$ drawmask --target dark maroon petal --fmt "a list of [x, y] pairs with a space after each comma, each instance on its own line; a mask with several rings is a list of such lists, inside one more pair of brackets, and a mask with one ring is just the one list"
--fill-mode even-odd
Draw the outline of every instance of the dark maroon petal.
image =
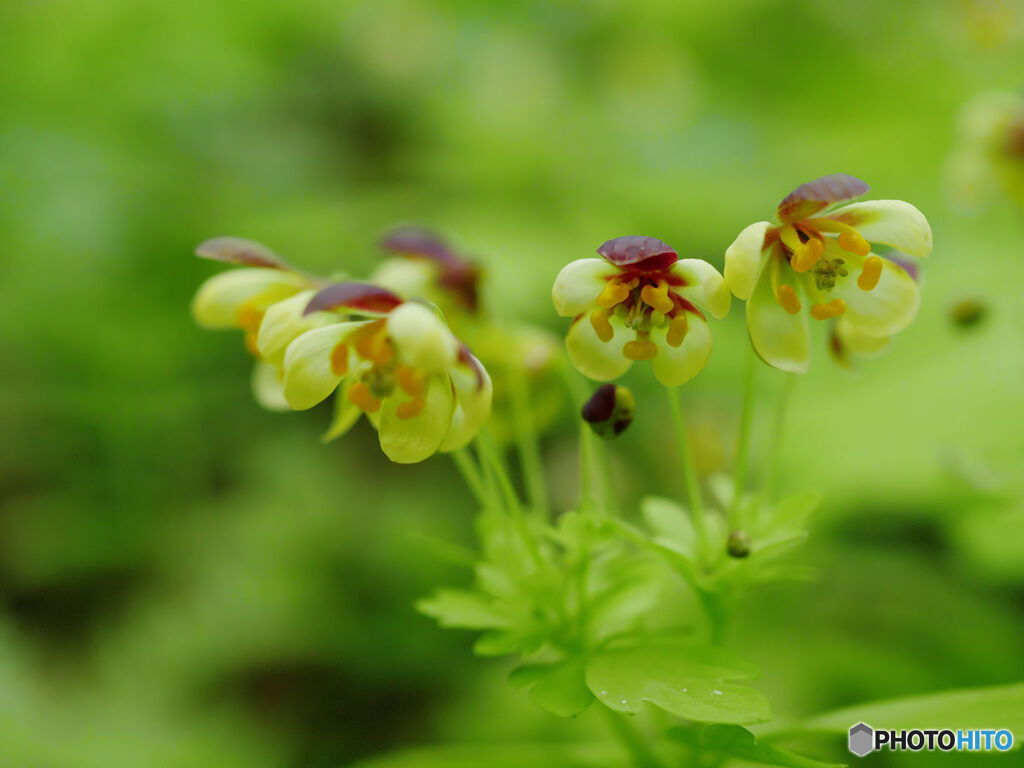
[[641, 236], [623, 236], [607, 241], [597, 250], [598, 254], [613, 264], [620, 266], [634, 266], [643, 269], [664, 269], [678, 260], [678, 255], [673, 248], [657, 238]]
[[381, 246], [384, 250], [402, 255], [426, 258], [441, 264], [460, 261], [437, 234], [427, 229], [418, 227], [402, 227], [393, 230], [383, 237], [381, 241]]
[[477, 390], [482, 389], [485, 384], [485, 370], [481, 362], [472, 354], [470, 350], [465, 344], [460, 342], [458, 357], [459, 362], [467, 366], [475, 373], [477, 380]]
[[310, 301], [303, 314], [308, 315], [317, 311], [328, 311], [344, 308], [376, 313], [387, 313], [402, 303], [402, 299], [390, 291], [370, 284], [347, 282], [331, 285], [319, 291]]
[[241, 238], [229, 237], [220, 237], [205, 241], [196, 248], [195, 254], [199, 257], [222, 262], [247, 266], [268, 268], [289, 271], [294, 270], [290, 265], [265, 246], [259, 243]]
[[870, 188], [865, 182], [847, 174], [831, 174], [801, 185], [782, 200], [778, 207], [778, 216], [781, 222], [795, 222], [813, 215], [834, 203], [855, 198], [867, 193]]
[[478, 290], [480, 270], [477, 265], [463, 258], [450, 249], [438, 235], [427, 229], [418, 227], [402, 227], [392, 231], [382, 239], [381, 246], [385, 250], [411, 258], [424, 258], [434, 262], [438, 267], [438, 285], [453, 294], [460, 303], [471, 311], [476, 311], [479, 303]]

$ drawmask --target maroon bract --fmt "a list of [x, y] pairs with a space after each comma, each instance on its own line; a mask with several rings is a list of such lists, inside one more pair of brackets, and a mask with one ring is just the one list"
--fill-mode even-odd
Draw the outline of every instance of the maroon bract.
[[672, 247], [657, 238], [645, 236], [623, 236], [606, 241], [596, 252], [611, 263], [621, 267], [628, 267], [633, 270], [642, 272], [664, 270], [677, 261], [679, 255]]
[[353, 282], [344, 282], [331, 285], [319, 291], [310, 301], [303, 314], [307, 315], [319, 311], [328, 311], [345, 308], [371, 313], [386, 313], [403, 303], [401, 298], [390, 291], [373, 285]]

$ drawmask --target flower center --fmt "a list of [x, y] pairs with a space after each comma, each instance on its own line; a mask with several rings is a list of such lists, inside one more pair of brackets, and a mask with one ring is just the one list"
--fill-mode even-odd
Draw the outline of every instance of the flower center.
[[423, 372], [397, 361], [393, 344], [387, 333], [384, 319], [367, 324], [350, 334], [333, 348], [330, 358], [331, 370], [336, 376], [344, 376], [348, 372], [350, 350], [364, 363], [371, 364], [359, 366], [364, 369], [358, 380], [349, 386], [346, 397], [365, 413], [376, 413], [381, 407], [384, 399], [395, 394], [397, 388], [409, 398], [398, 405], [395, 412], [399, 419], [410, 419], [419, 415], [426, 406], [425, 394], [428, 376]]
[[596, 300], [597, 308], [590, 312], [589, 320], [595, 333], [602, 342], [610, 342], [614, 336], [614, 330], [610, 321], [613, 314], [626, 327], [636, 332], [636, 338], [623, 344], [622, 355], [633, 360], [647, 360], [657, 356], [657, 345], [649, 339], [652, 329], [667, 327], [666, 340], [671, 347], [678, 347], [682, 344], [688, 329], [687, 311], [697, 311], [673, 290], [667, 275], [625, 275], [610, 278]]

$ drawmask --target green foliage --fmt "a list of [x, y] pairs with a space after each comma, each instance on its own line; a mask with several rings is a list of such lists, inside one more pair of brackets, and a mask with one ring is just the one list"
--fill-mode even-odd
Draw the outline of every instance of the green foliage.
[[738, 725], [711, 725], [703, 728], [674, 728], [669, 732], [670, 736], [686, 744], [698, 755], [712, 755], [722, 760], [737, 759], [753, 763], [791, 768], [843, 768], [839, 765], [817, 761], [774, 746], [770, 744], [758, 742], [750, 731]]
[[876, 727], [891, 729], [941, 729], [1006, 728], [1015, 733], [1024, 732], [1024, 683], [963, 690], [944, 691], [937, 693], [855, 705], [814, 717], [802, 725], [806, 730], [845, 733], [853, 723], [864, 722]]

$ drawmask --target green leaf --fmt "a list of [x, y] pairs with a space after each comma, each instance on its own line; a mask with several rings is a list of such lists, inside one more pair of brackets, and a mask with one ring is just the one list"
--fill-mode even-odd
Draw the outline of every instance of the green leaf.
[[690, 645], [678, 640], [655, 640], [631, 647], [606, 649], [591, 658], [586, 667], [586, 681], [592, 693], [604, 704], [615, 711], [632, 714], [640, 713], [646, 701], [675, 715], [695, 721], [721, 723], [749, 723], [767, 720], [770, 715], [768, 702], [760, 692], [746, 686], [725, 681], [750, 679], [757, 675], [756, 668], [717, 648]]
[[822, 731], [845, 734], [852, 725], [863, 722], [877, 728], [894, 729], [947, 729], [1006, 728], [1016, 733], [1024, 733], [1024, 682], [1010, 685], [947, 691], [933, 694], [860, 704], [817, 716], [805, 722], [803, 730]]
[[802, 529], [806, 524], [807, 519], [817, 508], [822, 500], [822, 494], [815, 492], [807, 492], [788, 497], [778, 502], [771, 511], [768, 527], [770, 531]]
[[713, 753], [724, 758], [734, 758], [756, 763], [793, 768], [843, 768], [843, 765], [820, 762], [771, 745], [757, 742], [753, 734], [742, 726], [734, 725], [714, 724], [703, 729], [683, 728], [672, 728], [669, 733], [671, 737], [684, 742], [695, 750]]
[[540, 706], [557, 715], [564, 717], [573, 717], [581, 713], [590, 706], [594, 698], [584, 681], [584, 666], [582, 660], [574, 657], [549, 665], [524, 665], [512, 671], [509, 678], [509, 683], [516, 687], [532, 686], [529, 697]]
[[549, 743], [537, 744], [518, 744], [446, 745], [412, 748], [354, 763], [350, 768], [524, 768], [609, 768], [622, 765], [616, 752], [603, 744], [583, 745]]
[[422, 599], [416, 603], [417, 610], [426, 615], [436, 619], [441, 626], [452, 628], [477, 629], [505, 628], [511, 626], [511, 620], [497, 612], [487, 598], [475, 592], [453, 589], [440, 589], [430, 598]]
[[692, 558], [696, 548], [696, 536], [691, 519], [685, 510], [674, 501], [660, 497], [646, 497], [641, 502], [642, 513], [646, 522], [656, 537], [667, 539], [672, 543], [674, 549]]

